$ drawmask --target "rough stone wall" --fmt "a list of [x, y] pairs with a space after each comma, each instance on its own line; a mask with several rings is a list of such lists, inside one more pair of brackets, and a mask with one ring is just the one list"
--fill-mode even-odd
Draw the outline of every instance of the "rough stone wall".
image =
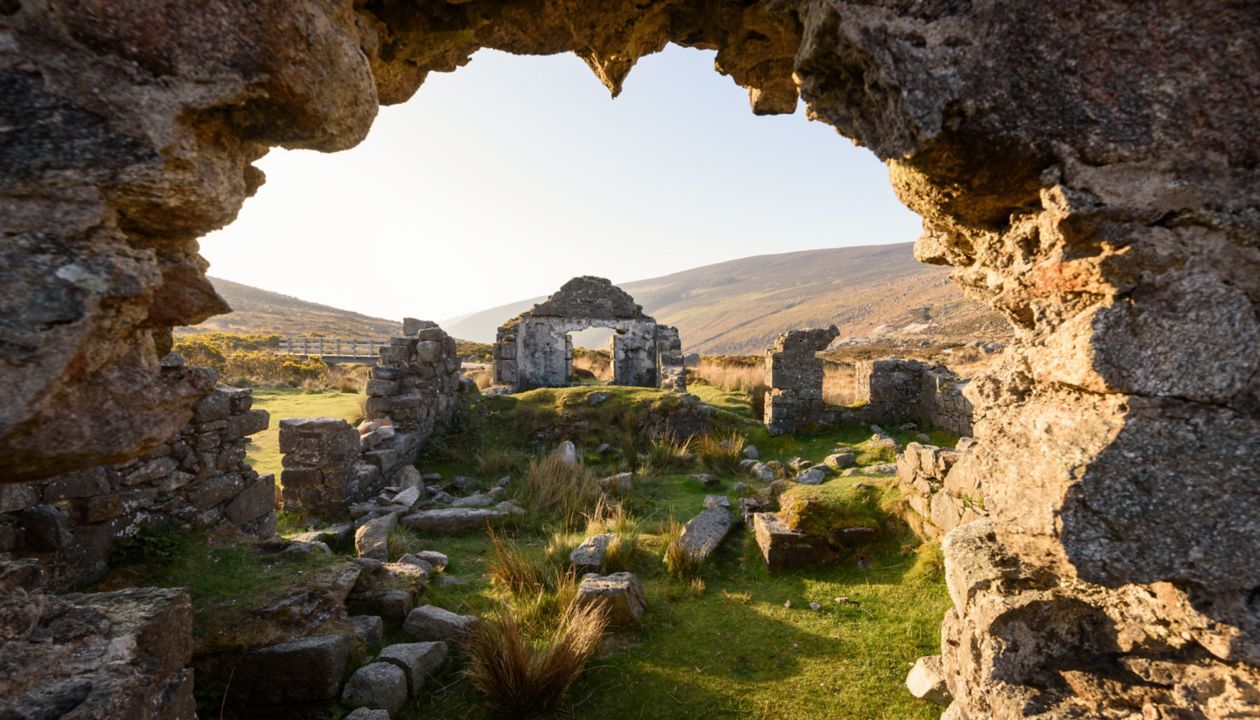
[[403, 468], [413, 465], [424, 443], [440, 421], [451, 419], [469, 386], [462, 376], [455, 341], [433, 322], [408, 318], [404, 321], [403, 334], [379, 349], [379, 361], [373, 368], [367, 386], [367, 418], [361, 432], [343, 420], [327, 418], [288, 418], [280, 421], [280, 447], [284, 469], [281, 475], [284, 507], [297, 511], [306, 510], [328, 515], [342, 514], [350, 502], [374, 495], [391, 483]]
[[687, 388], [685, 365], [680, 335], [678, 329], [672, 326], [657, 325], [657, 359], [660, 387], [671, 391], [685, 393]]
[[498, 328], [494, 353], [496, 382], [521, 390], [543, 387], [562, 387], [570, 384], [572, 375], [572, 341], [568, 334], [594, 327], [613, 329], [611, 356], [615, 384], [656, 388], [659, 383], [658, 326], [629, 295], [603, 278], [584, 276], [570, 280], [544, 302]]
[[0, 554], [40, 559], [49, 589], [66, 589], [103, 574], [116, 539], [134, 534], [145, 525], [209, 528], [228, 521], [245, 532], [266, 538], [275, 533], [275, 484], [273, 475], [259, 476], [245, 461], [247, 437], [268, 427], [268, 412], [252, 408], [252, 390], [220, 387], [194, 405], [192, 422], [159, 446], [136, 460], [62, 474], [46, 481], [0, 486]]
[[871, 421], [904, 422], [911, 421], [949, 430], [960, 436], [969, 436], [973, 431], [973, 403], [964, 395], [968, 384], [943, 366], [930, 366], [917, 361], [893, 358], [859, 362], [857, 368], [856, 401], [865, 405], [860, 416]]
[[946, 534], [959, 525], [986, 517], [985, 501], [975, 476], [969, 467], [974, 440], [965, 437], [955, 450], [912, 442], [908, 444], [897, 460], [898, 485], [910, 508], [917, 516], [912, 524], [917, 533], [929, 540], [938, 541]]
[[[670, 43], [717, 50], [717, 66], [748, 91], [754, 113], [792, 113], [799, 94], [813, 116], [885, 159], [897, 195], [925, 220], [917, 257], [955, 267], [958, 283], [1008, 316], [1017, 334], [998, 367], [976, 381], [975, 459], [991, 512], [985, 542], [945, 542], [955, 606], [947, 620], [944, 668], [956, 699], [950, 718], [1198, 716], [1250, 713], [1237, 692], [1260, 659], [1255, 597], [1260, 566], [1246, 549], [1260, 546], [1260, 492], [1252, 469], [1260, 450], [1260, 74], [1260, 28], [1253, 3], [1167, 0], [1147, 5], [1111, 0], [1047, 3], [766, 0], [758, 2], [614, 2], [261, 3], [236, 0], [187, 3], [24, 0], [0, 4], [0, 279], [4, 341], [0, 346], [0, 464], [15, 483], [141, 456], [182, 428], [212, 383], [196, 370], [161, 367], [172, 328], [227, 310], [206, 279], [195, 238], [230, 221], [264, 178], [251, 164], [272, 145], [339, 151], [363, 139], [379, 106], [408, 99], [430, 72], [455, 70], [483, 46], [527, 55], [575, 51], [615, 95], [637, 59]], [[960, 571], [988, 569], [973, 586]]]
[[824, 329], [793, 330], [781, 335], [766, 353], [766, 394], [764, 422], [772, 434], [786, 434], [811, 425], [834, 424], [843, 410], [824, 404], [822, 390], [824, 373], [823, 362], [816, 354], [825, 349], [840, 333], [834, 325]]

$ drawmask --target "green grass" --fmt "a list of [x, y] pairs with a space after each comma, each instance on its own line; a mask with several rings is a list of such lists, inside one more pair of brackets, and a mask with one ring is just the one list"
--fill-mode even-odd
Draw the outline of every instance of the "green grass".
[[253, 407], [266, 410], [271, 414], [268, 429], [253, 435], [247, 448], [247, 462], [260, 474], [274, 473], [278, 480], [282, 468], [279, 447], [279, 424], [281, 419], [305, 417], [328, 417], [344, 419], [353, 423], [361, 417], [360, 400], [362, 396], [355, 393], [344, 393], [333, 391], [323, 391], [307, 393], [295, 388], [272, 389], [258, 388], [253, 390]]

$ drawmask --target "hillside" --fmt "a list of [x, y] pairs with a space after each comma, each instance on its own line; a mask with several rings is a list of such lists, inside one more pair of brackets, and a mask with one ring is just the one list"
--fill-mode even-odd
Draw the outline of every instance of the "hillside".
[[[948, 278], [948, 269], [921, 264], [913, 258], [912, 243], [803, 251], [751, 257], [692, 269], [657, 278], [619, 284], [660, 322], [678, 326], [687, 352], [714, 354], [760, 353], [785, 329], [836, 324], [849, 341], [907, 339], [943, 342], [1001, 338], [1008, 334], [1006, 321], [966, 296]], [[443, 325], [455, 337], [491, 343], [498, 325], [545, 298], [539, 297], [486, 310]], [[606, 335], [588, 334], [578, 339], [578, 344], [600, 345]]]
[[212, 284], [233, 309], [233, 313], [213, 317], [194, 327], [181, 328], [180, 332], [212, 332], [259, 333], [285, 335], [321, 335], [329, 337], [390, 337], [400, 332], [401, 318], [393, 320], [372, 317], [217, 278], [210, 277]]

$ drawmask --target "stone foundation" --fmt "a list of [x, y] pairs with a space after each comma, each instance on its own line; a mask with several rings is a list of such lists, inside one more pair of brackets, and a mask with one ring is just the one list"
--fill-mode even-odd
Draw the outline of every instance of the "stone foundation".
[[133, 535], [146, 525], [209, 528], [228, 522], [243, 531], [264, 538], [274, 534], [275, 481], [272, 475], [259, 476], [244, 460], [249, 436], [268, 427], [269, 417], [265, 410], [252, 409], [252, 390], [218, 387], [194, 406], [192, 423], [140, 459], [63, 474], [42, 482], [0, 485], [0, 553], [37, 558], [44, 569], [47, 588], [62, 590], [90, 580], [104, 573], [116, 539]]
[[937, 540], [959, 525], [987, 516], [985, 501], [971, 461], [974, 440], [964, 439], [957, 450], [953, 450], [911, 442], [897, 460], [898, 485], [916, 517], [909, 519], [917, 533], [929, 540]]

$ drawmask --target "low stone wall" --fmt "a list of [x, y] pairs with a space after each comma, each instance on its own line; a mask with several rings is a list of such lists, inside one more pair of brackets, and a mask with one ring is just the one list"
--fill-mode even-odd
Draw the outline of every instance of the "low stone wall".
[[135, 534], [144, 525], [173, 525], [188, 528], [209, 528], [228, 521], [245, 532], [267, 538], [275, 533], [275, 485], [273, 475], [259, 476], [245, 461], [247, 437], [268, 427], [268, 412], [252, 408], [252, 391], [220, 386], [195, 405], [193, 420], [176, 435], [140, 459], [64, 474], [39, 483], [0, 485], [0, 555], [37, 558], [44, 568], [46, 588], [61, 591], [103, 574], [116, 539]]
[[910, 507], [916, 515], [910, 522], [917, 533], [929, 540], [939, 540], [957, 526], [987, 516], [985, 499], [981, 493], [977, 475], [972, 466], [970, 453], [976, 441], [964, 437], [954, 450], [912, 442], [898, 458], [897, 465], [898, 484]]
[[857, 402], [865, 405], [860, 416], [866, 420], [880, 422], [915, 422], [945, 429], [961, 436], [970, 436], [973, 430], [973, 404], [963, 395], [967, 383], [945, 367], [928, 365], [917, 361], [889, 358], [879, 360], [859, 362], [857, 369]]
[[451, 419], [471, 385], [462, 376], [455, 341], [433, 322], [408, 318], [404, 322], [404, 336], [395, 338], [379, 350], [379, 363], [373, 367], [367, 386], [367, 421], [357, 430], [344, 420], [325, 418], [282, 419], [280, 423], [280, 445], [284, 468], [281, 475], [284, 508], [333, 515], [342, 514], [349, 503], [377, 494], [405, 468], [413, 465], [425, 441], [430, 437], [439, 422]]
[[838, 335], [838, 330], [834, 325], [824, 329], [793, 330], [781, 335], [766, 353], [766, 378], [769, 389], [766, 394], [764, 422], [772, 435], [790, 433], [807, 426], [835, 424], [845, 409], [826, 405], [822, 399], [823, 363], [816, 354], [825, 349]]

